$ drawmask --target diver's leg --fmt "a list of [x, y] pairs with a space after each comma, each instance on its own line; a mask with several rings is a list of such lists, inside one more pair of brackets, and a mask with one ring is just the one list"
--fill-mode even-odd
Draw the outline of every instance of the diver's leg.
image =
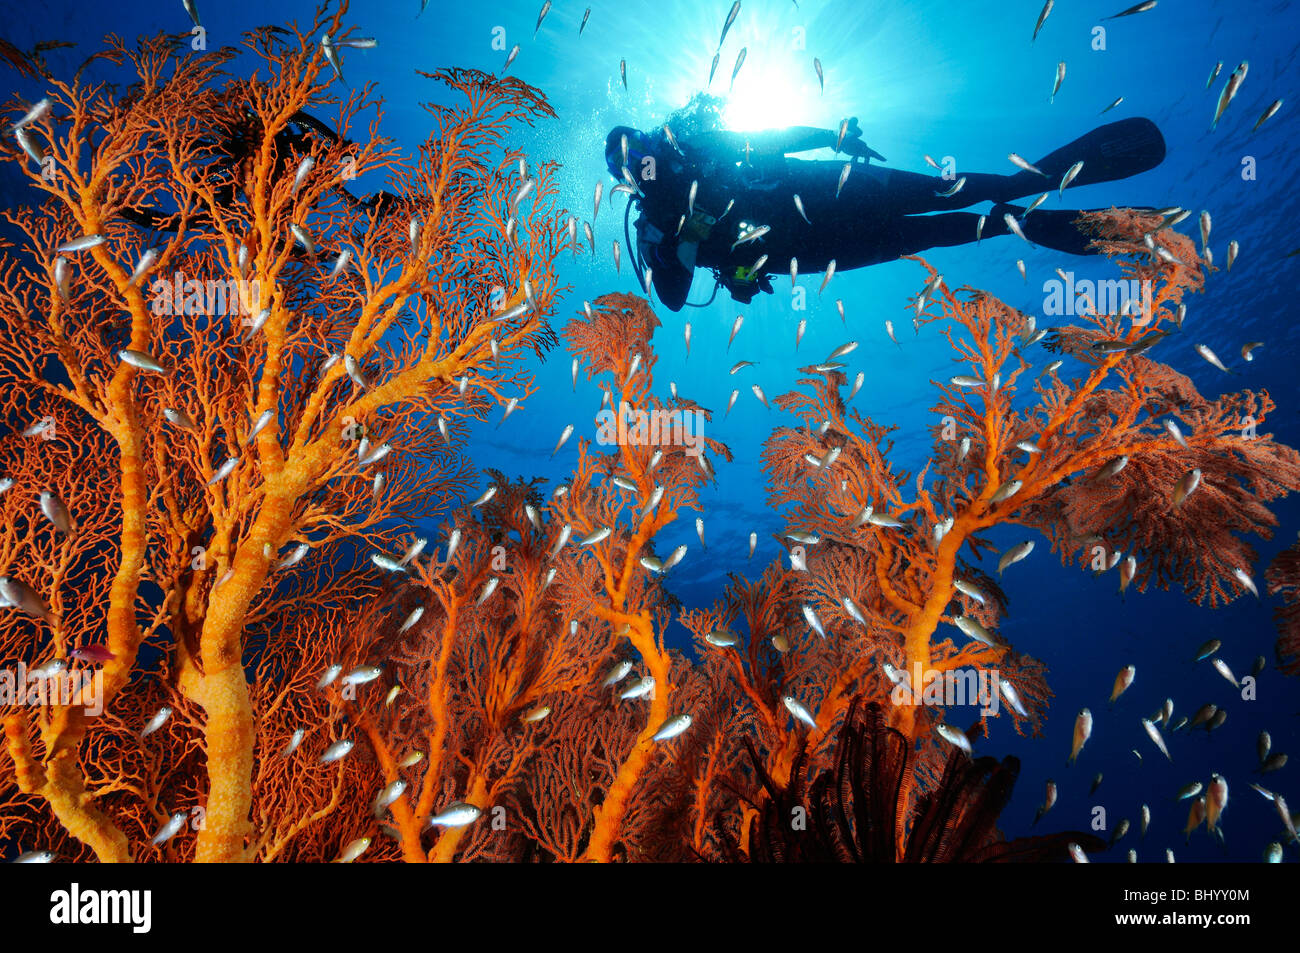
[[953, 195], [946, 197], [941, 194], [951, 189], [957, 182], [943, 177], [873, 166], [872, 172], [883, 187], [883, 200], [888, 214], [907, 215], [958, 209], [985, 201], [1006, 201], [1024, 196], [1024, 192], [1018, 190], [1017, 176], [983, 173], [967, 173], [958, 177], [966, 179], [962, 189]]
[[983, 239], [1012, 234], [1004, 216], [1009, 213], [1013, 215], [1025, 236], [1032, 244], [1075, 255], [1089, 255], [1092, 238], [1079, 230], [1076, 223], [1081, 212], [1077, 210], [1034, 211], [1026, 218], [1022, 218], [1024, 208], [999, 204], [987, 215], [982, 230], [979, 226], [980, 217], [977, 213], [960, 212], [904, 217], [898, 220], [893, 232], [886, 231], [882, 237], [888, 243], [893, 238], [893, 251], [898, 256], [916, 254], [930, 248], [958, 246], [976, 241], [977, 229]]
[[[888, 226], [882, 229], [880, 237], [887, 244], [892, 244], [893, 255], [886, 258], [917, 254], [930, 248], [957, 246], [976, 242], [980, 215], [968, 212], [950, 212], [936, 215], [905, 216], [894, 220], [892, 229]], [[984, 236], [1008, 232], [1005, 226], [999, 221], [1000, 233], [994, 226], [992, 219], [985, 222]]]

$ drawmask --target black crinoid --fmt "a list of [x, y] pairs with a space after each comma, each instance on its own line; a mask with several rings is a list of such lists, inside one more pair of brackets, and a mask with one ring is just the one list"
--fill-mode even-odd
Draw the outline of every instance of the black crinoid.
[[[903, 734], [886, 724], [879, 704], [864, 704], [855, 699], [839, 732], [833, 765], [808, 782], [802, 756], [787, 787], [778, 786], [762, 767], [753, 745], [749, 749], [769, 798], [751, 822], [748, 858], [754, 862], [830, 862], [887, 863], [897, 861], [895, 839], [916, 756]], [[1067, 845], [1074, 841], [1086, 851], [1104, 850], [1105, 842], [1085, 832], [1066, 832], [1004, 841], [995, 824], [1010, 798], [1019, 772], [1019, 759], [970, 758], [954, 747], [937, 786], [917, 799], [909, 818], [902, 863], [1052, 862], [1069, 860]], [[807, 823], [798, 831], [790, 821], [798, 807], [804, 808]]]

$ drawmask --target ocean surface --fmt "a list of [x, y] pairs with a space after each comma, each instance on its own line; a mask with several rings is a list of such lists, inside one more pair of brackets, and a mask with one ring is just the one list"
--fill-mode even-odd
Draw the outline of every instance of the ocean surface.
[[[1190, 376], [1205, 396], [1243, 388], [1268, 391], [1280, 405], [1261, 428], [1286, 444], [1300, 446], [1300, 334], [1293, 316], [1300, 248], [1300, 153], [1295, 151], [1300, 5], [1254, 0], [1162, 0], [1150, 11], [1115, 19], [1125, 0], [1061, 0], [1031, 44], [1041, 0], [800, 0], [745, 0], [725, 40], [710, 92], [723, 97], [725, 127], [739, 132], [799, 124], [832, 129], [857, 116], [867, 142], [894, 168], [926, 173], [925, 156], [952, 157], [959, 170], [1010, 173], [1009, 151], [1033, 160], [1106, 121], [1142, 115], [1159, 125], [1169, 148], [1163, 165], [1129, 180], [1069, 189], [1063, 204], [1053, 192], [1044, 208], [1138, 205], [1212, 211], [1215, 260], [1222, 262], [1230, 238], [1242, 249], [1233, 270], [1210, 275], [1204, 294], [1190, 297], [1184, 333], [1164, 342], [1155, 356]], [[1111, 826], [1128, 817], [1134, 830], [1099, 862], [1121, 861], [1130, 846], [1142, 861], [1162, 861], [1169, 847], [1180, 861], [1256, 861], [1282, 830], [1273, 806], [1248, 787], [1256, 780], [1300, 803], [1300, 682], [1273, 667], [1272, 600], [1246, 596], [1217, 611], [1195, 606], [1179, 591], [1118, 594], [1115, 571], [1100, 577], [1063, 566], [1040, 538], [1038, 551], [1003, 577], [1011, 611], [1000, 631], [1020, 649], [1046, 662], [1055, 696], [1042, 738], [1020, 738], [999, 718], [976, 752], [1021, 759], [1021, 780], [1001, 822], [1007, 837], [1027, 835], [1048, 777], [1059, 783], [1060, 801], [1038, 829], [1088, 828], [1099, 805]], [[781, 515], [768, 508], [759, 452], [772, 427], [792, 421], [744, 393], [728, 417], [721, 413], [736, 382], [726, 372], [737, 359], [756, 361], [750, 377], [770, 397], [792, 390], [798, 369], [854, 338], [849, 373], [867, 372], [854, 408], [897, 428], [894, 461], [915, 473], [928, 455], [937, 382], [958, 372], [935, 325], [914, 336], [905, 309], [923, 280], [915, 262], [895, 262], [838, 274], [828, 294], [816, 296], [821, 274], [801, 276], [808, 310], [793, 311], [789, 277], [774, 277], [776, 292], [740, 306], [722, 290], [710, 306], [659, 313], [657, 390], [675, 380], [683, 393], [718, 412], [707, 433], [736, 453], [703, 495], [708, 551], [700, 551], [688, 513], [657, 539], [659, 553], [686, 542], [692, 549], [669, 583], [687, 608], [712, 605], [731, 573], [755, 576], [780, 552]], [[587, 220], [596, 181], [612, 186], [602, 157], [606, 132], [616, 124], [654, 130], [705, 86], [730, 0], [556, 0], [534, 36], [541, 0], [495, 0], [489, 4], [371, 0], [353, 4], [349, 21], [379, 46], [345, 53], [345, 77], [353, 90], [372, 83], [384, 102], [383, 133], [412, 153], [427, 133], [421, 102], [443, 92], [415, 72], [456, 65], [498, 72], [516, 42], [522, 49], [509, 71], [544, 91], [557, 114], [519, 138], [531, 161], [558, 160], [563, 203]], [[552, 459], [550, 452], [566, 423], [593, 438], [600, 393], [583, 378], [571, 389], [568, 357], [560, 347], [536, 365], [537, 391], [500, 427], [496, 416], [473, 435], [469, 447], [475, 466], [563, 482], [576, 458], [576, 439]], [[0, 35], [24, 50], [45, 39], [78, 44], [46, 55], [52, 69], [67, 76], [107, 35], [189, 31], [181, 0], [117, 3], [0, 2]], [[1008, 237], [925, 253], [951, 286], [976, 285], [1029, 313], [1043, 315], [1044, 282], [1061, 266], [1089, 278], [1115, 273], [1102, 259], [1073, 258]], [[561, 257], [557, 330], [587, 301], [610, 291], [641, 293], [626, 259], [617, 273], [608, 248], [623, 236], [624, 199], [606, 199], [595, 224], [597, 253]], [[313, 3], [197, 2], [210, 45], [237, 44], [245, 28], [312, 19]], [[1222, 845], [1201, 829], [1184, 842], [1188, 803], [1173, 800], [1179, 787], [1223, 774], [1232, 786]], [[1212, 701], [1229, 712], [1222, 729], [1167, 734], [1172, 763], [1159, 756], [1139, 725], [1169, 697], [1179, 718]], [[1223, 640], [1221, 656], [1239, 676], [1262, 654], [1269, 661], [1249, 702], [1194, 652], [1211, 637]], [[1266, 563], [1300, 531], [1300, 500], [1275, 504], [1280, 526], [1251, 570], [1261, 586]], [[1265, 728], [1294, 763], [1263, 780], [1254, 774], [1256, 735]], [[1219, 90], [1240, 61], [1249, 61], [1249, 76], [1215, 131], [1210, 130]], [[1085, 705], [1095, 713], [1095, 731], [1077, 764], [1066, 768], [1075, 713]], [[1106, 704], [1115, 674], [1131, 663], [1137, 680], [1112, 710]], [[1206, 344], [1232, 366], [1231, 378], [1198, 357], [1196, 344]], [[29, 200], [19, 182], [3, 178], [0, 199], [7, 205]], [[713, 281], [700, 269], [689, 300], [706, 301]], [[1139, 806], [1146, 802], [1153, 820], [1144, 841], [1137, 837]], [[1251, 126], [1276, 98], [1283, 108], [1254, 133]], [[990, 534], [1003, 548], [1024, 531], [1007, 527]], [[1246, 341], [1264, 341], [1249, 365], [1238, 354]], [[1058, 63], [1069, 66], [1060, 92], [1049, 102]], [[746, 322], [728, 353], [727, 338], [738, 314]], [[676, 626], [668, 641], [689, 651], [687, 633]], [[735, 58], [743, 46], [748, 56], [729, 89]], [[897, 326], [901, 350], [884, 333], [886, 318]], [[796, 355], [795, 328], [802, 317], [809, 326]], [[687, 319], [694, 330], [688, 359], [681, 329]], [[749, 533], [758, 532], [758, 551], [747, 559]], [[1208, 90], [1206, 80], [1218, 60], [1224, 70]], [[824, 91], [813, 68], [814, 57], [824, 66]], [[1105, 776], [1095, 795], [1087, 792], [1098, 771]], [[1194, 235], [1194, 216], [1179, 228]]]

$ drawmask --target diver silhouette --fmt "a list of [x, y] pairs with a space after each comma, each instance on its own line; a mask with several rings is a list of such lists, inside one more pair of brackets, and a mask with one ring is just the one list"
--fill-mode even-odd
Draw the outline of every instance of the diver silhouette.
[[[1036, 209], [1021, 221], [1026, 209], [1008, 204], [1017, 199], [1057, 190], [1066, 172], [1082, 161], [1071, 187], [1122, 179], [1155, 168], [1165, 157], [1165, 142], [1154, 122], [1139, 117], [1104, 125], [1031, 164], [1041, 172], [1025, 170], [1010, 174], [960, 173], [965, 185], [951, 195], [956, 180], [870, 165], [870, 159], [886, 160], [865, 144], [855, 118], [840, 141], [840, 132], [801, 126], [755, 133], [713, 131], [678, 140], [665, 130], [650, 134], [622, 125], [607, 136], [605, 155], [610, 175], [637, 190], [625, 215], [625, 233], [643, 289], [645, 268], [662, 303], [674, 312], [684, 307], [696, 267], [708, 268], [733, 299], [748, 303], [758, 291], [772, 292], [769, 275], [782, 273], [795, 258], [801, 273], [823, 272], [833, 259], [839, 272], [889, 261], [932, 248], [977, 242], [980, 214], [955, 210], [992, 200], [980, 238], [1011, 234], [1003, 216], [1011, 213], [1030, 242], [1070, 254], [1088, 254], [1089, 239], [1073, 226], [1078, 210]], [[850, 173], [840, 188], [844, 160], [803, 160], [791, 155], [828, 147], [852, 156]], [[635, 250], [626, 224], [634, 201], [640, 209]], [[756, 240], [737, 241], [762, 225], [769, 229]]]

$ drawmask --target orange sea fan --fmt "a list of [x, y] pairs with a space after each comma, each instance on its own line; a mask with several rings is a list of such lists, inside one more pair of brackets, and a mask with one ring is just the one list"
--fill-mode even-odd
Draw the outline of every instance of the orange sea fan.
[[[354, 737], [349, 717], [368, 701], [316, 692], [322, 667], [380, 662], [379, 644], [355, 639], [379, 626], [348, 627], [384, 589], [372, 565], [410, 542], [397, 525], [443, 511], [471, 482], [458, 453], [469, 424], [532, 387], [520, 359], [556, 343], [547, 317], [559, 288], [551, 265], [561, 244], [553, 164], [534, 167], [529, 208], [508, 208], [526, 176], [493, 163], [513, 128], [552, 114], [542, 94], [520, 82], [457, 69], [431, 75], [452, 94], [431, 108], [435, 128], [411, 164], [377, 134], [377, 111], [366, 139], [349, 140], [349, 127], [378, 105], [367, 91], [332, 100], [333, 73], [315, 36], [344, 36], [344, 3], [303, 30], [253, 31], [244, 41], [271, 79], [230, 78], [235, 49], [181, 56], [167, 36], [129, 45], [112, 37], [103, 61], [131, 72], [124, 88], [49, 78], [51, 110], [29, 127], [53, 166], [34, 170], [21, 154], [5, 153], [44, 204], [6, 213], [23, 247], [0, 258], [0, 380], [6, 409], [23, 421], [51, 416], [58, 441], [7, 438], [0, 454], [16, 487], [0, 504], [10, 532], [0, 546], [0, 574], [23, 579], [48, 610], [0, 613], [0, 648], [29, 665], [99, 645], [107, 715], [93, 717], [85, 704], [6, 708], [0, 792], [21, 814], [0, 819], [3, 831], [42, 831], [64, 856], [129, 859], [333, 859], [338, 836], [378, 830], [367, 806], [384, 766], [358, 755], [327, 766], [316, 760], [329, 741]], [[361, 202], [343, 188], [344, 171], [389, 173], [400, 192]], [[67, 503], [77, 531], [57, 535], [34, 514], [42, 490]], [[151, 832], [181, 808], [196, 811], [196, 822], [159, 849]], [[173, 711], [163, 728], [141, 740], [140, 729], [164, 705]], [[337, 132], [308, 114], [335, 103]], [[104, 241], [58, 255], [65, 242], [94, 234]], [[495, 321], [501, 302], [527, 305]], [[387, 841], [373, 850], [377, 859], [398, 855]], [[302, 729], [295, 758], [281, 755]]]

